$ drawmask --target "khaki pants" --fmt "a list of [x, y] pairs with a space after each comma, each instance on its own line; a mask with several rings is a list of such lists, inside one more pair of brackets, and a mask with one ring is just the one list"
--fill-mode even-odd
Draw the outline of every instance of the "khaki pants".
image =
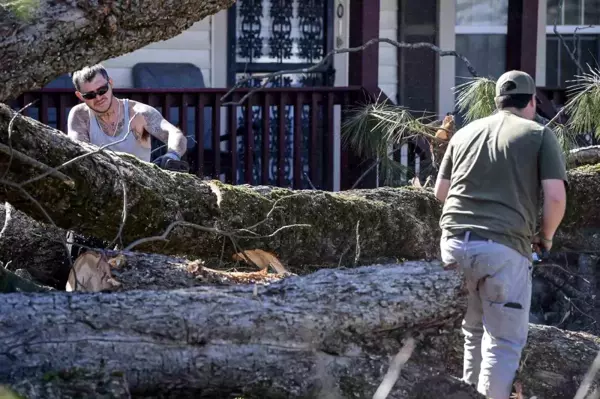
[[490, 240], [469, 240], [470, 236], [467, 232], [463, 238], [442, 238], [441, 243], [442, 261], [447, 264], [456, 263], [464, 274], [469, 293], [468, 308], [462, 323], [462, 330], [465, 338], [464, 353], [463, 380], [477, 387], [479, 392], [491, 399], [508, 399], [510, 394], [523, 349], [527, 340], [532, 285], [531, 262], [518, 252], [508, 247]]

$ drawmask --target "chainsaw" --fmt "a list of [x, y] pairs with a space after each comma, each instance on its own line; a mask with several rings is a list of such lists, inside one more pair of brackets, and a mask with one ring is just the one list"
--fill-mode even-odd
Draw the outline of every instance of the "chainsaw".
[[532, 255], [533, 263], [535, 264], [539, 264], [549, 259], [549, 252], [542, 246], [538, 246], [540, 247], [540, 251], [539, 252], [535, 250], [533, 251]]
[[189, 165], [186, 161], [171, 159], [166, 159], [163, 163], [163, 165], [160, 165], [163, 169], [171, 171], [187, 173], [189, 172]]
[[186, 161], [180, 160], [176, 160], [172, 158], [162, 157], [157, 159], [152, 162], [158, 166], [162, 169], [171, 171], [187, 173], [189, 172], [189, 165]]

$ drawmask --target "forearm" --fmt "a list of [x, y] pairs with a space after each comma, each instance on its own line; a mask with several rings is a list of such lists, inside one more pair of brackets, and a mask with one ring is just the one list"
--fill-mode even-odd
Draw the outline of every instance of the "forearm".
[[90, 141], [89, 135], [87, 131], [79, 131], [69, 130], [68, 132], [68, 136], [72, 139], [84, 142], [89, 143]]
[[543, 237], [547, 239], [552, 239], [555, 233], [563, 218], [565, 211], [566, 206], [566, 202], [562, 200], [548, 199], [544, 200], [543, 208], [542, 221], [541, 225], [540, 232]]
[[178, 154], [180, 158], [184, 155], [187, 149], [187, 139], [183, 133], [177, 129], [178, 130], [171, 130], [168, 135], [168, 141], [167, 143], [168, 151]]
[[134, 107], [134, 111], [137, 110], [141, 113], [144, 119], [144, 127], [146, 131], [167, 145], [168, 152], [176, 154], [180, 157], [184, 155], [187, 149], [187, 139], [181, 130], [176, 127], [166, 120], [156, 109], [145, 104], [140, 103]]

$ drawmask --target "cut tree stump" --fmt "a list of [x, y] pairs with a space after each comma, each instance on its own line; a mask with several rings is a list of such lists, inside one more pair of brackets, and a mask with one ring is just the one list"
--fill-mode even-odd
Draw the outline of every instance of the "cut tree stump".
[[[223, 249], [222, 232], [235, 232], [246, 237], [235, 239], [241, 248], [236, 248], [227, 239], [223, 256], [228, 259], [240, 249], [262, 249], [274, 253], [290, 271], [298, 274], [321, 267], [349, 266], [408, 259], [433, 259], [439, 256], [439, 247], [441, 206], [430, 190], [409, 188], [385, 188], [334, 193], [310, 190], [295, 191], [270, 187], [231, 186], [217, 181], [207, 182], [188, 174], [169, 172], [126, 154], [92, 153], [97, 147], [75, 142], [62, 133], [27, 117], [20, 116], [15, 119], [12, 135], [13, 157], [0, 197], [37, 220], [48, 221], [42, 211], [24, 192], [10, 184], [23, 183], [47, 170], [40, 163], [56, 167], [79, 156], [90, 154], [47, 176], [23, 185], [28, 193], [35, 198], [59, 227], [74, 230], [81, 234], [112, 241], [118, 231], [122, 218], [123, 198], [122, 177], [127, 190], [127, 218], [122, 234], [125, 246], [145, 237], [161, 235], [174, 222], [196, 224], [200, 229], [181, 224], [173, 228], [166, 241], [157, 240], [132, 248], [139, 251], [211, 259], [219, 258]], [[600, 213], [595, 210], [600, 197], [600, 165], [578, 167], [569, 171], [570, 185], [567, 214], [557, 235], [555, 250], [559, 251], [562, 245], [572, 249], [586, 249], [600, 243]], [[15, 112], [0, 104], [0, 144], [8, 145], [8, 125]], [[10, 150], [2, 146], [0, 153], [0, 166], [7, 167]], [[258, 224], [254, 237], [250, 232], [238, 230]]]
[[0, 101], [14, 98], [25, 91], [41, 88], [56, 77], [66, 72], [72, 72], [82, 67], [125, 54], [155, 42], [172, 38], [189, 28], [192, 24], [231, 6], [235, 0], [183, 0], [171, 1], [143, 0], [135, 2], [119, 0], [110, 2], [60, 1], [45, 0], [29, 1], [0, 2], [0, 5], [0, 95]]

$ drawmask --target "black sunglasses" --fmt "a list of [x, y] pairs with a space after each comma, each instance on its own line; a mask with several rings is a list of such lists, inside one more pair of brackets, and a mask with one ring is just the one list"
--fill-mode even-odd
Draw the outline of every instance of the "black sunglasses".
[[106, 83], [106, 84], [102, 86], [95, 91], [85, 92], [87, 93], [82, 93], [82, 97], [87, 100], [90, 100], [96, 98], [96, 96], [101, 96], [107, 93], [109, 89], [109, 83]]

